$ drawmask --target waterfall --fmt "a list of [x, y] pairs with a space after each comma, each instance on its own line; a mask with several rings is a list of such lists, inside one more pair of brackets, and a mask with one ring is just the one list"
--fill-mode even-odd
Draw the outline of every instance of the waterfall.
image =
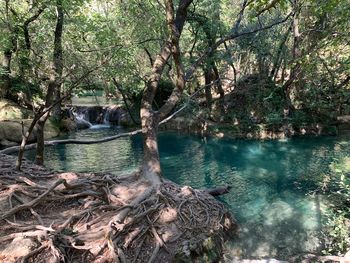
[[69, 109], [70, 116], [73, 116], [73, 118], [76, 122], [78, 130], [79, 129], [83, 129], [92, 127], [92, 123], [89, 120], [89, 114], [88, 110], [84, 110], [83, 108], [77, 108], [73, 107]]
[[90, 128], [107, 128], [113, 125], [119, 126], [123, 126], [128, 120], [128, 116], [124, 109], [117, 105], [112, 106], [74, 106], [68, 109], [70, 118], [75, 120], [79, 129]]
[[120, 126], [121, 122], [121, 110], [119, 107], [115, 106], [109, 106], [105, 108], [104, 112], [104, 116], [103, 123], [106, 124], [111, 125], [111, 124], [115, 125]]

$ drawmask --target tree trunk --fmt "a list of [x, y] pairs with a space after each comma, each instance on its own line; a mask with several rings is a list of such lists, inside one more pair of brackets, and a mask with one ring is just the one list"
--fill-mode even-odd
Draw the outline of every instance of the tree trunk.
[[212, 107], [212, 102], [211, 83], [211, 74], [210, 70], [206, 69], [205, 70], [204, 74], [205, 80], [205, 94], [207, 107], [210, 114]]
[[35, 163], [38, 165], [43, 165], [44, 163], [44, 146], [45, 148], [44, 128], [46, 121], [49, 115], [49, 112], [48, 112], [42, 116], [37, 122], [37, 126], [36, 124], [37, 130], [37, 145], [36, 152]]
[[220, 119], [224, 119], [225, 113], [225, 94], [220, 77], [219, 72], [214, 62], [213, 65], [213, 70], [215, 78], [216, 84], [218, 91], [218, 92], [220, 96], [219, 104], [221, 115]]
[[9, 0], [5, 0], [5, 11], [4, 13], [6, 20], [4, 21], [6, 25], [5, 29], [6, 35], [5, 37], [8, 37], [9, 42], [5, 48], [5, 50], [3, 54], [2, 65], [2, 69], [0, 73], [1, 78], [0, 79], [0, 97], [7, 97], [10, 95], [11, 83], [11, 76], [10, 78], [11, 70], [11, 64], [12, 56], [13, 52], [15, 52], [17, 48], [17, 29], [12, 26], [12, 22], [10, 19], [10, 14], [9, 16], [10, 11]]
[[16, 164], [16, 170], [21, 170], [22, 161], [25, 149], [28, 139], [30, 136], [38, 120], [40, 115], [37, 114], [36, 113], [32, 122], [27, 131], [28, 132], [24, 132], [24, 125], [22, 121], [22, 140], [21, 144], [19, 148], [17, 161]]
[[[140, 113], [144, 148], [143, 159], [141, 170], [143, 177], [150, 181], [153, 184], [161, 184], [161, 169], [159, 155], [157, 138], [158, 126], [159, 121], [165, 118], [171, 111], [179, 100], [185, 86], [185, 77], [180, 58], [179, 40], [187, 15], [187, 9], [193, 0], [181, 0], [176, 11], [176, 18], [174, 18], [174, 9], [172, 0], [166, 0], [166, 15], [170, 36], [154, 61], [152, 68], [152, 73], [149, 78], [146, 89], [144, 91], [141, 103]], [[176, 68], [177, 77], [175, 87], [165, 104], [156, 113], [152, 108], [152, 104], [165, 66], [171, 55], [173, 56]]]
[[157, 184], [161, 182], [161, 171], [159, 154], [157, 137], [159, 120], [156, 112], [152, 112], [150, 118], [142, 118], [142, 134], [144, 139], [143, 142], [143, 155], [142, 172], [146, 179], [152, 182]]
[[295, 109], [292, 103], [292, 98], [293, 85], [294, 87], [294, 92], [296, 88], [297, 89], [298, 84], [295, 84], [295, 80], [299, 78], [299, 76], [301, 70], [301, 66], [299, 61], [298, 63], [298, 58], [300, 58], [301, 54], [300, 46], [301, 42], [301, 38], [299, 30], [299, 19], [300, 9], [299, 5], [298, 0], [294, 0], [293, 3], [293, 7], [295, 11], [295, 13], [293, 17], [292, 25], [293, 37], [293, 42], [292, 53], [293, 61], [291, 61], [295, 63], [291, 70], [290, 77], [284, 85], [285, 98], [287, 103], [287, 110], [289, 111], [288, 115], [292, 114]]
[[[60, 89], [61, 85], [61, 81], [63, 69], [63, 59], [62, 42], [64, 15], [63, 11], [62, 0], [56, 0], [56, 5], [57, 15], [56, 26], [54, 36], [54, 43], [53, 66], [53, 72], [50, 78], [52, 82], [53, 88], [52, 96], [49, 97], [49, 106], [54, 102], [59, 100], [61, 91]], [[61, 120], [61, 104], [57, 104], [52, 111], [52, 115], [57, 121]]]
[[278, 48], [276, 56], [275, 55], [270, 75], [270, 77], [274, 79], [275, 80], [276, 78], [283, 59], [282, 57], [282, 53], [285, 47], [290, 33], [292, 29], [292, 26], [290, 26], [287, 30], [280, 43]]
[[[60, 103], [54, 103], [60, 100], [60, 90], [63, 67], [62, 45], [63, 23], [63, 13], [62, 0], [57, 0], [56, 3], [57, 16], [55, 32], [54, 33], [54, 44], [53, 65], [52, 72], [50, 76], [50, 80], [48, 86], [47, 94], [46, 95], [45, 108], [49, 108], [51, 105], [55, 104], [52, 110], [52, 115], [54, 119], [59, 121], [61, 118], [61, 110]], [[49, 116], [49, 112], [43, 116], [38, 122], [37, 150], [36, 151], [36, 163], [42, 165], [44, 164], [44, 127], [47, 120]]]
[[2, 66], [2, 68], [3, 72], [1, 72], [0, 87], [0, 97], [5, 98], [9, 95], [11, 87], [11, 78], [10, 80], [11, 67], [12, 51], [8, 50], [3, 53]]

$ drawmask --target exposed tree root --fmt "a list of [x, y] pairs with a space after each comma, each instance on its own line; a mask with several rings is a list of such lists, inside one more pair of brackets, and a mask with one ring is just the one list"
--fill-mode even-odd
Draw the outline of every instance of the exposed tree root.
[[[180, 260], [185, 257], [195, 257], [206, 249], [200, 246], [207, 238], [222, 239], [225, 231], [232, 231], [236, 225], [223, 205], [203, 190], [196, 190], [189, 187], [182, 187], [167, 181], [159, 186], [155, 187], [135, 176], [116, 178], [111, 175], [65, 173], [51, 175], [48, 171], [25, 162], [22, 172], [15, 171], [5, 160], [13, 162], [13, 157], [0, 155], [0, 262], [7, 262], [96, 262], [172, 262], [176, 256]], [[16, 251], [22, 246], [20, 253]]]

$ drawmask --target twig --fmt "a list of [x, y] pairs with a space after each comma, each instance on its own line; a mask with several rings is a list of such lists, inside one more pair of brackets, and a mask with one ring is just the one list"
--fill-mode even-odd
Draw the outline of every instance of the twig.
[[30, 208], [31, 213], [35, 216], [41, 225], [44, 225], [44, 223], [39, 214], [32, 208]]

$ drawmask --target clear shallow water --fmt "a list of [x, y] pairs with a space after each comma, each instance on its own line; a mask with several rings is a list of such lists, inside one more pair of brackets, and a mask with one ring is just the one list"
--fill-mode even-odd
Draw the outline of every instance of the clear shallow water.
[[[181, 184], [199, 188], [228, 184], [232, 186], [231, 192], [220, 198], [229, 208], [235, 216], [240, 226], [239, 237], [228, 246], [227, 258], [239, 257], [243, 258], [272, 257], [282, 259], [289, 259], [293, 256], [313, 252], [322, 247], [322, 215], [326, 207], [325, 196], [307, 194], [320, 182], [320, 174], [326, 172], [330, 163], [337, 154], [350, 149], [346, 139], [330, 137], [314, 138], [301, 138], [282, 141], [254, 141], [219, 139], [205, 139], [194, 136], [171, 133], [160, 133], [159, 143], [162, 167], [165, 177]], [[92, 145], [63, 145], [46, 149], [46, 165], [57, 170], [85, 172], [110, 172], [117, 175], [126, 174], [138, 168], [142, 155], [142, 136], [117, 139], [108, 143]], [[96, 127], [92, 129], [82, 130], [68, 137], [84, 139], [103, 137], [117, 133], [119, 128]], [[33, 158], [33, 152], [29, 152], [27, 158]]]

